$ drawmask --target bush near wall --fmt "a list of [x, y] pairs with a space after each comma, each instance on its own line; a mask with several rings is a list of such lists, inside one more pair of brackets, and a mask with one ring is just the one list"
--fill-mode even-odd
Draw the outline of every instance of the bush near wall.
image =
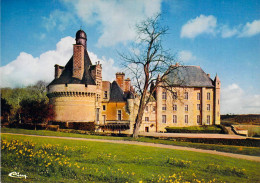
[[69, 129], [80, 130], [91, 131], [95, 131], [95, 123], [93, 122], [65, 122], [53, 121], [48, 124], [55, 125], [59, 125], [59, 128], [62, 129]]
[[[20, 123], [22, 124], [16, 123], [10, 123], [8, 126], [8, 127], [13, 128], [20, 128], [24, 129], [33, 130], [35, 129], [35, 124], [31, 123]], [[45, 130], [46, 128], [46, 124], [36, 124], [36, 129], [39, 130]]]
[[218, 133], [216, 134], [221, 133], [222, 129], [220, 127], [216, 126], [192, 126], [188, 127], [167, 127], [165, 128], [168, 134], [169, 133]]

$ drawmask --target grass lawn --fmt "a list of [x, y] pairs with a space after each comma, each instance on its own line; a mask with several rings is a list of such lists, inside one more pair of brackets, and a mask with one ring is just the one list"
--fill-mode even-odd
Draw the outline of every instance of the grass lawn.
[[142, 142], [156, 143], [163, 144], [181, 146], [197, 148], [201, 149], [214, 150], [233, 153], [249, 155], [260, 156], [260, 147], [253, 147], [237, 146], [225, 145], [209, 144], [197, 143], [185, 142], [168, 140], [164, 140], [153, 138], [141, 137], [137, 139], [134, 139], [130, 137], [122, 137], [104, 136], [92, 135], [80, 134], [70, 133], [58, 132], [43, 130], [30, 130], [11, 128], [2, 128], [1, 130], [2, 132], [11, 133], [31, 134], [47, 136], [53, 136], [70, 137], [85, 138], [98, 139], [119, 140], [136, 140]]
[[[2, 163], [1, 168], [2, 178], [2, 182], [48, 182], [139, 182], [186, 182], [211, 182], [260, 182], [259, 167], [260, 163], [245, 160], [241, 160], [225, 157], [201, 153], [157, 148], [131, 145], [94, 142], [31, 137], [1, 134]], [[18, 172], [23, 175], [27, 175], [28, 179], [16, 179], [7, 176], [12, 171]]]

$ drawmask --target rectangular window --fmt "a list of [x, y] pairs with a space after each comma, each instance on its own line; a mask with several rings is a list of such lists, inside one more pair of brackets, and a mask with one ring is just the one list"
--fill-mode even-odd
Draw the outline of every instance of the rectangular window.
[[117, 120], [121, 121], [122, 119], [122, 112], [123, 111], [119, 110], [117, 112]]
[[154, 105], [153, 107], [153, 112], [157, 111], [156, 110], [156, 107]]
[[175, 103], [173, 106], [173, 111], [177, 111], [177, 105]]
[[166, 123], [166, 115], [162, 115], [162, 123]]
[[207, 115], [207, 124], [210, 124], [210, 115]]
[[209, 91], [207, 94], [207, 100], [210, 100], [211, 96]]
[[166, 108], [166, 104], [163, 104], [162, 106], [162, 110], [164, 110], [165, 112]]
[[167, 99], [167, 97], [166, 92], [162, 92], [162, 99]]
[[107, 91], [104, 91], [104, 99], [107, 99], [108, 95]]
[[184, 95], [184, 99], [188, 99], [188, 92], [185, 92]]
[[197, 110], [200, 110], [200, 104], [197, 104]]
[[197, 100], [201, 100], [201, 93], [197, 93]]
[[188, 115], [185, 115], [185, 124], [188, 124]]
[[148, 109], [148, 106], [145, 106], [145, 110], [147, 113]]
[[207, 111], [210, 111], [210, 104], [207, 104]]
[[188, 111], [188, 105], [185, 105], [185, 111]]
[[177, 115], [173, 115], [173, 123], [177, 123]]
[[145, 122], [149, 122], [149, 117], [145, 117]]
[[173, 92], [173, 99], [176, 100], [177, 100], [178, 96], [177, 98], [177, 92]]
[[107, 110], [106, 109], [106, 105], [103, 105], [103, 111]]
[[201, 122], [200, 115], [197, 115], [197, 124], [201, 124]]

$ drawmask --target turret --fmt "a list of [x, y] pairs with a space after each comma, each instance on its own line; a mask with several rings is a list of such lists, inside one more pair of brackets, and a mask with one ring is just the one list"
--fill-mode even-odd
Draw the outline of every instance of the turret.
[[86, 50], [86, 45], [87, 37], [86, 33], [82, 30], [78, 30], [80, 31], [77, 31], [76, 35], [76, 39], [74, 40], [76, 40], [76, 44], [79, 45], [83, 45]]

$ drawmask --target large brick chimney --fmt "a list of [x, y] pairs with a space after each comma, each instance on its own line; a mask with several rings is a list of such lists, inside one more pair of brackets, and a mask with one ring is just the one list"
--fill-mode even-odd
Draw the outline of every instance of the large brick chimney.
[[117, 72], [116, 75], [116, 81], [117, 83], [124, 92], [124, 86], [125, 82], [124, 84], [125, 79], [124, 81], [125, 75], [125, 73], [121, 72]]
[[72, 77], [77, 78], [81, 80], [83, 75], [84, 69], [84, 51], [85, 49], [83, 45], [79, 45], [75, 44], [73, 46], [73, 73]]

